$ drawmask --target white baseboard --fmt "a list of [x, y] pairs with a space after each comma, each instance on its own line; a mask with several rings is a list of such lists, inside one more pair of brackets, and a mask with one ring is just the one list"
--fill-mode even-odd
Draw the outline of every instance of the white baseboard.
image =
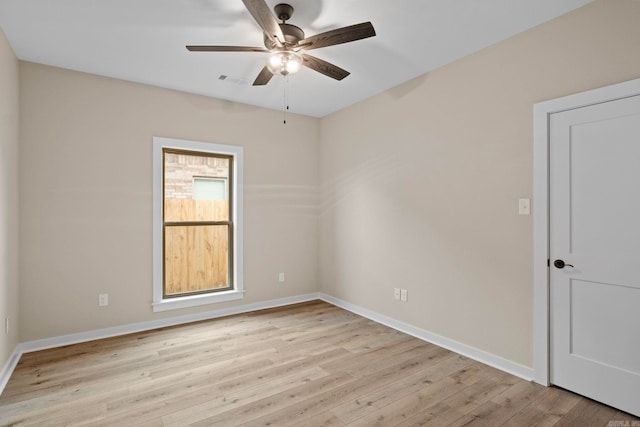
[[18, 344], [0, 372], [0, 395], [1, 395], [13, 372], [22, 354], [21, 344]]
[[18, 345], [0, 373], [0, 393], [1, 395], [21, 357], [25, 353], [107, 338], [166, 327], [222, 317], [236, 314], [240, 314], [320, 299], [317, 293], [309, 294], [266, 301], [199, 313], [129, 324], [54, 337], [39, 339], [23, 342]]
[[141, 322], [95, 330], [48, 338], [39, 339], [23, 342], [21, 345], [23, 353], [31, 352], [84, 342], [151, 330], [166, 327], [222, 317], [299, 303], [319, 299], [317, 292], [309, 294], [266, 301], [257, 303], [240, 305], [233, 307], [186, 315], [155, 320]]
[[532, 380], [534, 376], [533, 369], [508, 360], [464, 344], [438, 335], [378, 313], [358, 306], [337, 298], [321, 293], [319, 293], [319, 299], [399, 331], [447, 349], [475, 360], [521, 378], [528, 381]]
[[529, 381], [533, 379], [534, 374], [533, 369], [513, 362], [475, 348], [427, 331], [323, 293], [312, 293], [303, 295], [272, 300], [199, 313], [135, 323], [54, 337], [39, 339], [23, 342], [18, 345], [0, 373], [0, 393], [1, 395], [22, 354], [84, 342], [112, 337], [205, 320], [310, 301], [319, 299], [407, 334], [455, 352]]

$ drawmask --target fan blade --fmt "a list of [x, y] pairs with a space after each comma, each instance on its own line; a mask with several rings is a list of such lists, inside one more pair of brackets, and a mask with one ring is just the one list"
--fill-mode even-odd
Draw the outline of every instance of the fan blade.
[[257, 77], [253, 84], [253, 86], [258, 86], [265, 85], [270, 81], [273, 76], [273, 74], [269, 71], [268, 67], [265, 66], [261, 71]]
[[199, 46], [189, 45], [186, 46], [187, 50], [192, 51], [220, 52], [268, 52], [266, 49], [258, 47], [231, 46], [213, 46], [201, 45]]
[[303, 57], [303, 65], [311, 69], [334, 79], [338, 80], [342, 80], [350, 74], [349, 72], [335, 65], [310, 55], [304, 54]]
[[264, 0], [242, 0], [245, 6], [268, 38], [274, 42], [280, 48], [285, 39], [284, 35], [276, 18]]
[[375, 30], [370, 22], [364, 22], [366, 23], [357, 24], [329, 31], [309, 37], [299, 41], [298, 46], [306, 50], [314, 49], [346, 43], [374, 36], [376, 35]]

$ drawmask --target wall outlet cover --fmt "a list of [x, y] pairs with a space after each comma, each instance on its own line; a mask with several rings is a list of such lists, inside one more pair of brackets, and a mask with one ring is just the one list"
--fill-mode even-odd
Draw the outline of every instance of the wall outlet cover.
[[99, 294], [98, 303], [99, 306], [108, 306], [109, 304], [109, 295], [107, 294]]

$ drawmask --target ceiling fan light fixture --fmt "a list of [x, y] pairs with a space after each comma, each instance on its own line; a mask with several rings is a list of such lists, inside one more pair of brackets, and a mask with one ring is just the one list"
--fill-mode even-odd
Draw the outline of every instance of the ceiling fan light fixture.
[[292, 51], [277, 51], [269, 54], [267, 61], [267, 67], [272, 74], [278, 74], [284, 76], [297, 73], [302, 68], [303, 59], [301, 55]]

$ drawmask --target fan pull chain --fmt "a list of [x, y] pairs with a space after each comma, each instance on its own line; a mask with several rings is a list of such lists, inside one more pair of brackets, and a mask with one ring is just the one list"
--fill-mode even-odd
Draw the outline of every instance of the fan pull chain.
[[287, 113], [289, 109], [289, 78], [287, 75], [285, 78], [284, 94], [283, 107], [283, 115], [284, 117], [283, 124], [286, 125], [287, 115]]

